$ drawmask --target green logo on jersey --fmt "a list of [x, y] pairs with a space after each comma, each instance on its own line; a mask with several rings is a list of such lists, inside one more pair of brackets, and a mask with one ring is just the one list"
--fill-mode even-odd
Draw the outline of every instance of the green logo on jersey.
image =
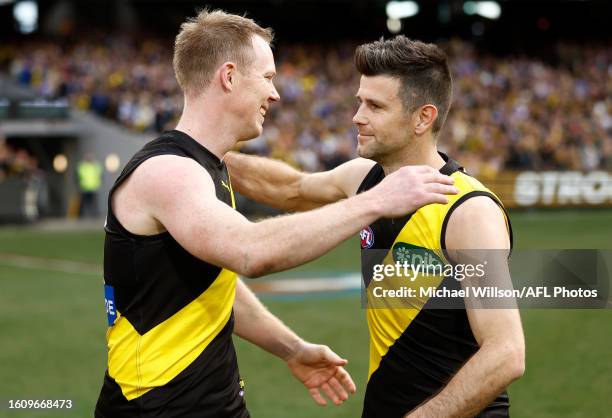
[[399, 263], [402, 265], [406, 264], [412, 266], [420, 265], [427, 268], [421, 271], [432, 270], [436, 267], [440, 269], [444, 266], [444, 262], [431, 250], [402, 242], [397, 242], [392, 249], [392, 255], [394, 262]]

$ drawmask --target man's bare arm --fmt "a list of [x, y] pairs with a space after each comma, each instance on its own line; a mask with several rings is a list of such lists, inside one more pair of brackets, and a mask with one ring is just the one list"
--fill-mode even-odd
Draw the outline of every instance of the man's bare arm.
[[235, 190], [252, 199], [279, 209], [290, 211], [301, 211], [313, 209], [354, 195], [359, 185], [367, 173], [375, 163], [370, 160], [359, 158], [347, 162], [330, 171], [315, 173], [306, 173], [299, 171], [285, 163], [277, 160], [233, 152], [228, 152], [224, 158], [231, 176], [232, 184]]
[[272, 354], [284, 360], [287, 359], [299, 349], [299, 346], [302, 342], [301, 338], [287, 327], [277, 318], [269, 312], [246, 285], [238, 279], [234, 307], [235, 320], [234, 333], [244, 339], [257, 345]]
[[152, 157], [143, 163], [132, 175], [131, 186], [136, 190], [135, 195], [149, 217], [157, 221], [191, 254], [210, 263], [228, 268], [245, 276], [254, 277], [267, 273], [284, 270], [307, 262], [322, 255], [353, 235], [366, 225], [381, 217], [397, 217], [430, 203], [447, 203], [446, 194], [456, 193], [456, 188], [449, 185], [453, 180], [429, 167], [405, 167], [385, 178], [379, 185], [360, 195], [308, 212], [268, 219], [257, 223], [252, 222], [217, 199], [213, 182], [209, 174], [191, 159], [169, 155]]
[[[462, 418], [475, 416], [492, 402], [509, 384], [521, 377], [524, 372], [525, 343], [518, 309], [476, 309], [468, 308], [467, 313], [472, 331], [480, 348], [456, 374], [442, 391], [407, 415], [410, 418], [432, 417], [437, 416]], [[496, 203], [487, 197], [475, 197], [468, 200], [453, 212], [449, 221], [447, 232], [447, 245], [451, 258], [459, 263], [473, 263], [472, 253], [461, 250], [509, 249], [509, 240], [504, 217]], [[494, 275], [510, 278], [506, 260], [496, 265]], [[498, 252], [493, 257], [505, 256]], [[495, 254], [489, 250], [487, 254]]]
[[356, 388], [350, 376], [342, 366], [346, 365], [347, 361], [341, 358], [327, 346], [309, 343], [303, 340], [271, 313], [265, 307], [242, 281], [238, 279], [234, 306], [235, 322], [234, 333], [285, 361], [292, 374], [306, 386], [315, 402], [323, 406], [327, 403], [321, 394], [320, 390], [337, 406], [348, 398], [348, 394], [355, 392]]

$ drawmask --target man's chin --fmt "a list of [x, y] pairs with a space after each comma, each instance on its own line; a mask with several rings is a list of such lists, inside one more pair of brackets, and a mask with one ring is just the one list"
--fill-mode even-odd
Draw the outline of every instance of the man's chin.
[[241, 135], [237, 140], [237, 142], [245, 142], [257, 138], [261, 136], [263, 132], [263, 128], [260, 124], [258, 126], [247, 134]]
[[357, 148], [357, 153], [359, 157], [368, 159], [372, 159], [373, 155], [373, 153], [365, 147], [358, 145]]

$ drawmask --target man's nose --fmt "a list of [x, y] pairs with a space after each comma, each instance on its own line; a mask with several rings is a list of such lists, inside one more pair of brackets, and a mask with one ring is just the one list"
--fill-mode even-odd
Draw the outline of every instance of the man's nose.
[[357, 125], [363, 125], [367, 123], [367, 121], [363, 116], [361, 110], [361, 105], [360, 107], [356, 112], [352, 119], [352, 122]]
[[269, 97], [269, 100], [275, 102], [280, 100], [280, 96], [275, 86], [273, 84], [271, 93]]

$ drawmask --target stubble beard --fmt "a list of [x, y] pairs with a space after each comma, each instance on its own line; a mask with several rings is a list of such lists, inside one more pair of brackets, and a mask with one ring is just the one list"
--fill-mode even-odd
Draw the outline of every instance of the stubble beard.
[[365, 147], [358, 145], [357, 152], [360, 157], [374, 161], [380, 164], [382, 164], [388, 159], [388, 155], [394, 151], [390, 149], [379, 143], [374, 140], [369, 145]]

